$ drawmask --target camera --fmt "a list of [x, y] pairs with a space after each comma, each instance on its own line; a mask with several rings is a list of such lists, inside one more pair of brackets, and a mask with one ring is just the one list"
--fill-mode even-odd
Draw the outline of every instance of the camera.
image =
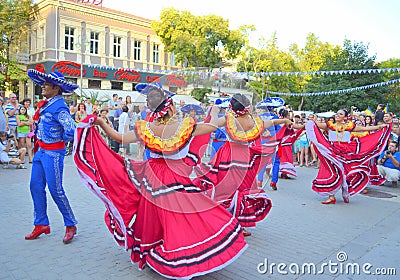
[[384, 153], [387, 155], [391, 155], [392, 153], [392, 152], [388, 150]]
[[7, 134], [7, 139], [13, 139], [14, 137], [15, 136], [11, 134]]

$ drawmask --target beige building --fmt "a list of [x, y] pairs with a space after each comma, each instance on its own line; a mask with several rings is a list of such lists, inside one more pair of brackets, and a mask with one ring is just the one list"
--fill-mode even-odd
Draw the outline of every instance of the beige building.
[[[67, 79], [82, 86], [83, 90], [87, 89], [132, 91], [136, 83], [142, 83], [151, 82], [172, 70], [178, 70], [173, 54], [164, 51], [164, 46], [151, 28], [151, 20], [96, 5], [84, 4], [80, 1], [64, 0], [43, 0], [37, 3], [39, 12], [31, 26], [29, 42], [29, 58], [28, 69], [44, 69], [46, 73], [53, 71], [63, 72]], [[39, 99], [41, 90], [30, 81], [27, 85], [26, 95], [35, 100]], [[171, 82], [170, 89], [174, 90], [175, 85]]]

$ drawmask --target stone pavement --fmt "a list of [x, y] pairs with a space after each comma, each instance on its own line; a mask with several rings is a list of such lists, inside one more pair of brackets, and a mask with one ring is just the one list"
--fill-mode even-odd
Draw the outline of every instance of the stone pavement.
[[[278, 191], [266, 190], [273, 202], [273, 207], [267, 218], [250, 231], [254, 234], [246, 239], [250, 246], [239, 259], [225, 269], [196, 279], [383, 279], [399, 279], [400, 271], [400, 188], [394, 189], [388, 186], [374, 187], [372, 194], [381, 194], [381, 198], [363, 195], [358, 195], [352, 198], [350, 204], [344, 204], [340, 196], [336, 205], [321, 205], [322, 198], [311, 190], [310, 183], [316, 174], [316, 169], [303, 167], [298, 169], [298, 179], [280, 180], [278, 184]], [[29, 190], [30, 167], [26, 170], [0, 169], [1, 206], [0, 221], [1, 228], [0, 251], [0, 279], [164, 279], [148, 268], [143, 271], [138, 271], [137, 264], [131, 264], [129, 254], [115, 244], [103, 221], [104, 205], [82, 185], [70, 156], [65, 159], [64, 187], [78, 221], [78, 234], [71, 244], [66, 245], [62, 243], [64, 228], [61, 216], [51, 198], [48, 195], [48, 213], [51, 220], [51, 234], [32, 241], [25, 241], [23, 236], [32, 230], [33, 208]], [[352, 265], [361, 267], [360, 276], [355, 273], [346, 273], [346, 268]], [[395, 268], [398, 276], [376, 275], [377, 268], [382, 272], [393, 273], [389, 268]], [[362, 265], [367, 270], [376, 274], [368, 275], [362, 272]], [[301, 274], [302, 266], [305, 273], [309, 267], [312, 273]], [[335, 268], [341, 269], [344, 273], [335, 273]], [[276, 267], [280, 262], [281, 274]], [[314, 264], [317, 272], [312, 271]], [[295, 273], [298, 267], [300, 273]]]

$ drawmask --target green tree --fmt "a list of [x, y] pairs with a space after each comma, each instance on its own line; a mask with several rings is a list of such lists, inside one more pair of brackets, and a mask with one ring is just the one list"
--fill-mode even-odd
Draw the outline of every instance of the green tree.
[[187, 11], [180, 11], [174, 8], [167, 8], [162, 11], [160, 17], [160, 21], [152, 21], [152, 28], [161, 39], [167, 51], [175, 54], [177, 61], [181, 63], [186, 67], [204, 67], [211, 69], [223, 64], [222, 63], [224, 58], [228, 59], [235, 58], [238, 54], [245, 42], [242, 33], [238, 30], [229, 30], [229, 21], [215, 15], [199, 16], [195, 16]]
[[[266, 72], [287, 72], [294, 71], [295, 63], [291, 55], [279, 49], [277, 45], [277, 35], [275, 32], [268, 41], [263, 38], [259, 39], [257, 48], [247, 45], [245, 50], [242, 51], [242, 57], [238, 64], [238, 71], [259, 73]], [[257, 98], [253, 101], [257, 102], [263, 99], [267, 96], [267, 91], [290, 91], [294, 83], [294, 77], [286, 76], [285, 77], [272, 75], [271, 76], [259, 75], [257, 81], [249, 81], [249, 85], [255, 92]]]
[[[400, 110], [400, 83], [394, 83], [396, 84], [392, 84], [385, 87], [385, 92], [389, 106], [389, 110], [398, 114], [399, 114]], [[391, 58], [391, 59], [382, 62], [377, 66], [382, 69], [387, 68], [400, 68], [400, 59]], [[384, 75], [384, 81], [386, 81], [395, 80], [400, 78], [400, 74], [397, 70], [393, 72], [386, 72]]]
[[191, 93], [191, 96], [195, 98], [197, 100], [203, 103], [208, 103], [207, 94], [213, 93], [211, 92], [213, 91], [209, 88], [194, 88]]
[[16, 60], [11, 58], [10, 54], [11, 50], [17, 53], [21, 50], [22, 42], [25, 42], [26, 35], [29, 29], [29, 20], [31, 15], [34, 11], [36, 6], [32, 4], [32, 0], [0, 0], [0, 33], [1, 37], [0, 44], [0, 49], [1, 55], [0, 59], [2, 64], [6, 66], [4, 72], [0, 73], [0, 84], [4, 90], [5, 81], [22, 80], [28, 79], [25, 73], [19, 66]]
[[[313, 33], [309, 33], [306, 38], [306, 43], [304, 48], [300, 49], [297, 44], [292, 44], [290, 48], [290, 54], [292, 55], [295, 62], [295, 71], [304, 72], [314, 72], [320, 70], [325, 63], [326, 57], [330, 57], [337, 50], [341, 48], [337, 46], [336, 47], [326, 42], [325, 43], [319, 40], [317, 36]], [[306, 86], [313, 77], [314, 76], [308, 75], [301, 75], [293, 79], [294, 92], [302, 92], [306, 91]], [[303, 110], [303, 105], [307, 103], [304, 97], [291, 97], [291, 103], [296, 105], [299, 110]]]
[[[384, 93], [385, 89], [381, 87], [354, 91], [347, 93], [310, 97], [305, 99], [305, 109], [317, 112], [332, 110], [337, 110], [343, 108], [350, 108], [355, 105], [359, 110], [364, 110], [369, 106], [374, 109], [378, 103], [386, 103], [387, 99]], [[345, 40], [342, 49], [334, 49], [332, 53], [325, 56], [325, 61], [319, 70], [344, 70], [367, 69], [377, 68], [375, 62], [375, 56], [368, 57], [368, 47], [361, 42], [355, 42], [352, 44], [350, 40]], [[314, 76], [305, 87], [305, 92], [324, 92], [357, 87], [382, 82], [385, 76], [381, 73], [342, 74], [338, 73], [337, 75], [326, 75]]]

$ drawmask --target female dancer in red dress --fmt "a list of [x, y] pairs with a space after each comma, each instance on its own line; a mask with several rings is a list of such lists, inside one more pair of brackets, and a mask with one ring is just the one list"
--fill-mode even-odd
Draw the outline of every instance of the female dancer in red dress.
[[[385, 177], [379, 174], [377, 167], [377, 160], [378, 156], [375, 157], [370, 159], [368, 165], [370, 169], [369, 176], [369, 181], [370, 185], [374, 186], [378, 186], [382, 184], [386, 181]], [[350, 136], [350, 138], [358, 138], [366, 136], [374, 132], [372, 131], [363, 131], [359, 132], [352, 132]], [[371, 126], [371, 120], [372, 120], [370, 116], [366, 116], [366, 121], [367, 119], [369, 124], [365, 123], [359, 123], [359, 125], [364, 126]], [[365, 188], [362, 190], [362, 194], [367, 194], [369, 189]]]
[[[212, 108], [210, 123], [194, 123], [193, 118], [186, 118], [180, 121], [173, 119], [176, 109], [170, 96], [162, 89], [155, 87], [149, 90], [147, 101], [152, 113], [150, 117], [152, 122], [138, 121], [134, 130], [122, 135], [111, 128], [100, 118], [91, 115], [83, 122], [79, 124], [76, 135], [74, 160], [84, 183], [104, 202], [106, 207], [105, 222], [118, 244], [131, 252], [131, 260], [139, 263], [139, 270], [147, 265], [163, 276], [176, 279], [198, 276], [221, 269], [235, 260], [247, 247], [238, 221], [225, 209], [203, 194], [201, 189], [189, 178], [193, 168], [200, 160], [199, 151], [206, 148], [210, 135], [217, 127], [218, 108]], [[112, 138], [121, 143], [128, 143], [142, 140], [152, 154], [150, 160], [139, 162], [123, 158], [109, 149], [92, 124], [99, 125]]]
[[[369, 181], [369, 160], [378, 155], [384, 150], [390, 133], [390, 125], [367, 126], [369, 127], [357, 126], [351, 121], [345, 121], [349, 113], [345, 110], [339, 110], [335, 116], [335, 122], [319, 123], [317, 124], [313, 121], [308, 121], [306, 125], [307, 136], [315, 145], [316, 151], [320, 160], [320, 168], [316, 178], [312, 184], [312, 189], [322, 195], [327, 195], [330, 197], [322, 204], [336, 204], [335, 194], [341, 189], [344, 202], [349, 204], [349, 197], [360, 192], [365, 188]], [[369, 131], [382, 129], [382, 130], [360, 138], [350, 138], [351, 132]], [[319, 130], [321, 129], [328, 131], [328, 138]]]
[[[281, 177], [286, 179], [291, 178], [286, 175], [289, 175], [293, 177], [297, 177], [297, 171], [294, 165], [293, 156], [293, 146], [295, 142], [303, 131], [304, 131], [305, 127], [304, 125], [293, 124], [290, 126], [285, 126], [280, 129], [277, 134], [278, 139], [282, 138], [282, 139], [278, 147], [278, 154], [280, 159], [280, 163], [279, 170], [282, 174]], [[286, 109], [281, 109], [278, 114], [282, 118], [289, 119], [289, 113]], [[281, 134], [283, 135], [281, 138]]]
[[[218, 151], [210, 162], [197, 169], [199, 177], [203, 184], [203, 187], [211, 198], [225, 206], [239, 221], [242, 227], [254, 227], [257, 222], [265, 218], [271, 208], [272, 204], [265, 191], [257, 188], [256, 177], [261, 168], [272, 156], [275, 152], [279, 141], [271, 139], [268, 143], [261, 145], [260, 137], [265, 128], [275, 125], [282, 124], [290, 124], [290, 119], [278, 119], [262, 121], [260, 118], [252, 116], [250, 111], [251, 105], [247, 97], [241, 94], [234, 94], [230, 101], [231, 113], [220, 119], [218, 125], [226, 127], [227, 135], [227, 141]], [[251, 234], [244, 230], [245, 237]]]

